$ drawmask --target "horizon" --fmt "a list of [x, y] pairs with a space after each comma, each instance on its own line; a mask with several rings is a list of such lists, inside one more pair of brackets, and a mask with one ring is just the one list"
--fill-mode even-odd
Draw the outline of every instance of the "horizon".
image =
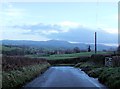
[[[90, 43], [78, 42], [73, 42], [62, 40], [58, 40], [53, 39], [49, 40], [46, 40], [42, 42], [53, 41], [60, 41], [67, 42], [73, 44], [87, 44], [92, 45], [90, 44], [94, 45], [95, 43]], [[31, 40], [16, 40], [6, 39], [2, 39], [4, 40], [0, 40], [0, 41], [30, 41], [37, 42], [41, 42], [43, 41]], [[99, 44], [107, 46], [111, 46], [118, 47], [119, 44], [111, 43], [107, 44], [109, 43], [96, 43], [98, 44]], [[2, 43], [3, 42], [1, 42], [1, 43]]]

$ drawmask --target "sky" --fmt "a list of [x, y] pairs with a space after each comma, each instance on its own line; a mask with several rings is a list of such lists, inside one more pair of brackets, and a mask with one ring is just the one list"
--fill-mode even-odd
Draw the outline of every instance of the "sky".
[[116, 2], [71, 2], [73, 3], [67, 2], [5, 2], [1, 4], [0, 8], [1, 12], [0, 13], [0, 17], [1, 29], [3, 29], [4, 30], [0, 30], [2, 36], [0, 38], [1, 40], [5, 39], [14, 40], [32, 40], [36, 41], [57, 40], [63, 40], [71, 42], [75, 42], [92, 43], [94, 42], [94, 32], [97, 32], [98, 41], [99, 43], [112, 44], [116, 44], [118, 40], [117, 38], [118, 30], [118, 3]]

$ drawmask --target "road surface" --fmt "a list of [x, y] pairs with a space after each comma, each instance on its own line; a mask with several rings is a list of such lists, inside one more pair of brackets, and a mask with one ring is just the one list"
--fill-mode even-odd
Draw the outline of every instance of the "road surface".
[[42, 75], [38, 77], [31, 82], [24, 86], [24, 88], [28, 89], [30, 88], [34, 88], [36, 87], [42, 89], [40, 88], [49, 87], [67, 87], [71, 88], [70, 87], [87, 89], [91, 87], [91, 89], [109, 89], [107, 88], [103, 85], [98, 82], [98, 80], [90, 77], [82, 71], [79, 69], [72, 67], [60, 66], [62, 67], [51, 67]]

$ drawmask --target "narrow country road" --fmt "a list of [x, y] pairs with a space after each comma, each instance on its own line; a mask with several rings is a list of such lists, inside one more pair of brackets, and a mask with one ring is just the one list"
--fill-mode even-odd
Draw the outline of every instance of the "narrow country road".
[[91, 78], [89, 76], [79, 69], [72, 67], [60, 66], [62, 67], [51, 67], [42, 75], [38, 77], [31, 82], [24, 86], [24, 88], [30, 88], [39, 87], [41, 89], [43, 87], [73, 87], [75, 88], [80, 87], [85, 89], [85, 88], [87, 89], [88, 87], [92, 89], [94, 88], [95, 89], [107, 89], [106, 87], [98, 82], [97, 79]]

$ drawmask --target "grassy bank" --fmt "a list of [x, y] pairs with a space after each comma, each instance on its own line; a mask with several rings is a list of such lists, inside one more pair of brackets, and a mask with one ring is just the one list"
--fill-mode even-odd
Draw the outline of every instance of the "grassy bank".
[[90, 77], [98, 78], [99, 81], [107, 86], [111, 89], [119, 89], [120, 85], [120, 67], [106, 67], [98, 65], [93, 64], [95, 63], [87, 62], [81, 62], [83, 63], [79, 63], [74, 66], [80, 68], [87, 73]]
[[112, 89], [119, 89], [120, 87], [120, 67], [116, 67], [114, 68], [104, 68], [100, 75], [99, 74], [99, 78], [98, 78], [100, 82], [101, 82], [108, 86]]
[[47, 60], [46, 59], [36, 58], [31, 58], [20, 56], [2, 56], [2, 70], [5, 71], [17, 70], [22, 67], [26, 67], [32, 65], [42, 64], [46, 64], [47, 62]]
[[2, 58], [2, 83], [3, 89], [13, 88], [11, 89], [17, 89], [24, 85], [26, 83], [33, 79], [37, 76], [39, 75], [47, 69], [50, 65], [47, 61], [46, 59], [36, 58], [31, 58], [20, 56], [7, 56], [3, 55]]
[[113, 67], [115, 68], [111, 67], [107, 68], [108, 67], [104, 67], [102, 68], [96, 68], [88, 72], [88, 75], [92, 77], [97, 77], [100, 82], [106, 85], [111, 89], [119, 89], [120, 87], [120, 67]]
[[9, 71], [5, 72], [5, 71], [2, 73], [3, 77], [2, 75], [3, 79], [2, 82], [3, 86], [2, 84], [3, 89], [9, 89], [7, 88], [18, 89], [19, 88], [34, 78], [39, 75], [43, 73], [50, 65], [48, 63], [46, 64], [41, 64], [33, 65], [25, 67], [23, 67], [17, 70]]

